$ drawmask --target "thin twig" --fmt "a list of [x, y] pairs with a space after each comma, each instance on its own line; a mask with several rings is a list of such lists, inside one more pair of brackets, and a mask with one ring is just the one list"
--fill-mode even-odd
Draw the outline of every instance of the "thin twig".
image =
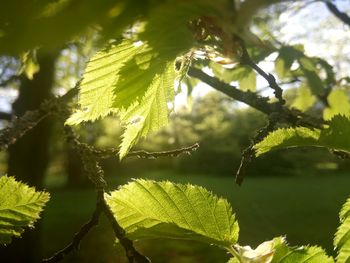
[[189, 76], [196, 78], [207, 84], [213, 88], [221, 92], [234, 99], [244, 103], [266, 114], [270, 114], [279, 110], [279, 106], [275, 103], [268, 103], [269, 98], [260, 96], [255, 93], [248, 91], [241, 91], [236, 87], [221, 81], [215, 77], [210, 76], [201, 70], [190, 66], [188, 73]]
[[102, 207], [103, 211], [110, 223], [114, 231], [114, 232], [120, 243], [124, 248], [126, 252], [126, 255], [130, 263], [136, 262], [139, 263], [147, 263], [151, 262], [148, 258], [138, 252], [133, 245], [133, 241], [127, 238], [126, 235], [125, 230], [121, 227], [116, 219], [113, 214], [110, 208], [106, 202], [104, 198], [104, 192], [100, 190], [100, 199], [102, 203]]
[[67, 103], [70, 100], [78, 93], [78, 88], [79, 83], [73, 88], [64, 95], [58, 98], [54, 98], [49, 100], [44, 101], [37, 110], [28, 111], [22, 116], [18, 118], [14, 118], [12, 122], [5, 128], [0, 131], [0, 151], [7, 149], [9, 145], [14, 144], [17, 140], [23, 136], [30, 130], [39, 124], [43, 120], [49, 116], [60, 110], [60, 105]]
[[134, 247], [132, 241], [126, 237], [124, 229], [120, 226], [109, 207], [104, 198], [104, 188], [106, 185], [104, 178], [104, 172], [101, 167], [98, 161], [98, 157], [93, 146], [80, 142], [71, 127], [65, 126], [66, 139], [70, 143], [76, 148], [81, 157], [84, 167], [84, 168], [87, 173], [89, 178], [93, 183], [98, 192], [98, 198], [97, 202], [100, 206], [103, 212], [106, 216], [110, 223], [114, 231], [117, 238], [126, 251], [126, 255], [130, 263], [136, 262], [139, 263], [147, 263], [151, 261], [148, 258], [139, 253]]
[[[280, 82], [278, 84], [279, 86], [293, 84], [299, 82], [301, 82], [301, 80], [297, 78], [293, 78], [288, 81]], [[268, 86], [265, 86], [259, 89], [258, 92], [262, 92], [267, 90], [267, 89], [271, 88], [269, 84]]]
[[[191, 67], [189, 68], [188, 75], [196, 78], [207, 84], [217, 90], [236, 100], [240, 101], [268, 115], [270, 119], [270, 125], [278, 122], [287, 124], [291, 126], [302, 126], [314, 128], [321, 128], [325, 121], [321, 119], [310, 116], [296, 110], [292, 110], [288, 108], [280, 102], [270, 103], [267, 98], [259, 96], [255, 93], [242, 91], [214, 77], [208, 75], [204, 72], [202, 70]], [[255, 157], [255, 153], [253, 149], [254, 144], [257, 143], [259, 138], [262, 138], [263, 134], [267, 135], [268, 132], [271, 131], [273, 126], [269, 126], [260, 130], [256, 138], [254, 139], [252, 144], [243, 152], [240, 166], [236, 174], [236, 183], [240, 185], [242, 183], [245, 172], [248, 165]]]
[[327, 7], [331, 13], [337, 17], [340, 20], [347, 25], [350, 26], [350, 16], [345, 13], [346, 12], [342, 12], [337, 8], [338, 7], [331, 2], [329, 1], [326, 2]]
[[[189, 154], [199, 148], [199, 143], [194, 143], [196, 144], [190, 145], [190, 146], [172, 150], [164, 151], [149, 152], [144, 150], [132, 151], [128, 153], [125, 157], [126, 158], [134, 157], [148, 159], [156, 159], [160, 157], [176, 157], [182, 154]], [[107, 158], [116, 156], [119, 154], [119, 150], [114, 148], [108, 149], [103, 149], [93, 148], [93, 151], [96, 156], [100, 158]]]
[[94, 211], [90, 220], [82, 226], [80, 230], [75, 234], [71, 243], [64, 248], [53, 255], [52, 257], [42, 260], [42, 263], [55, 263], [60, 261], [64, 259], [63, 258], [74, 250], [78, 250], [81, 242], [82, 240], [94, 226], [97, 226], [99, 222], [99, 218], [103, 210], [102, 209], [100, 202], [97, 202], [96, 207]]
[[258, 66], [251, 58], [247, 50], [243, 41], [239, 41], [241, 42], [242, 53], [241, 60], [241, 64], [250, 66], [253, 69], [260, 75], [268, 82], [270, 87], [274, 90], [274, 94], [275, 96], [278, 100], [281, 106], [283, 106], [286, 102], [283, 98], [283, 91], [281, 87], [277, 84], [275, 77], [271, 74], [266, 73], [263, 69]]
[[213, 88], [238, 101], [242, 102], [263, 113], [267, 115], [278, 115], [278, 118], [284, 123], [288, 124], [292, 126], [304, 126], [309, 127], [320, 128], [325, 122], [323, 119], [310, 116], [296, 110], [292, 110], [283, 105], [282, 107], [279, 102], [268, 102], [269, 98], [260, 96], [255, 93], [249, 91], [245, 92], [238, 89], [236, 87], [221, 81], [215, 77], [210, 76], [201, 70], [190, 66], [188, 73], [189, 76], [194, 77], [198, 79], [207, 84]]
[[17, 75], [13, 75], [11, 76], [7, 79], [3, 81], [0, 83], [0, 87], [5, 87], [11, 83], [20, 79], [22, 77]]
[[[94, 155], [95, 158], [100, 159], [104, 159], [118, 156], [120, 149], [114, 148], [101, 149], [94, 146], [80, 141], [78, 137], [70, 126], [65, 126], [64, 131], [65, 129], [66, 139], [69, 143], [72, 143], [74, 147], [78, 149], [78, 152], [82, 152], [87, 151]], [[199, 148], [199, 144], [195, 142], [195, 144], [182, 148], [164, 151], [149, 152], [144, 150], [132, 151], [127, 154], [124, 158], [129, 158], [133, 157], [149, 159], [155, 159], [161, 157], [176, 157], [182, 154], [189, 154]], [[82, 153], [83, 156], [86, 153]]]
[[257, 134], [252, 141], [249, 147], [244, 150], [242, 154], [241, 160], [239, 168], [236, 173], [236, 177], [235, 182], [239, 185], [241, 185], [245, 176], [247, 167], [252, 161], [255, 157], [255, 154], [254, 145], [259, 142], [272, 131], [275, 126], [277, 121], [274, 119], [270, 118], [268, 124], [260, 129]]

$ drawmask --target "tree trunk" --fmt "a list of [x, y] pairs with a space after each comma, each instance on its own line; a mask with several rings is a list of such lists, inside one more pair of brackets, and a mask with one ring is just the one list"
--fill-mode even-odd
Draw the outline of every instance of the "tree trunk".
[[[46, 119], [30, 131], [9, 148], [8, 155], [8, 175], [17, 177], [15, 178], [39, 189], [43, 189], [43, 181], [49, 158], [49, 141], [52, 123], [52, 119]], [[28, 110], [33, 110], [38, 108], [41, 102], [50, 97], [54, 81], [54, 74], [56, 54], [39, 54], [38, 61], [40, 67], [40, 71], [34, 75], [32, 80], [23, 77], [20, 87], [19, 96], [13, 105], [13, 111], [16, 116], [21, 116]], [[6, 247], [0, 247], [0, 256], [1, 262], [24, 262], [28, 263], [35, 262], [40, 262], [42, 256], [41, 249], [41, 239], [40, 222], [36, 222], [35, 229], [27, 229], [24, 233], [22, 238], [13, 240], [11, 244]]]

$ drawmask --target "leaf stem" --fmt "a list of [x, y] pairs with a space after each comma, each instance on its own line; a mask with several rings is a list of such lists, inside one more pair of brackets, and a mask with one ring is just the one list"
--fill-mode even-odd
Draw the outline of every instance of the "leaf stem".
[[235, 250], [233, 246], [228, 246], [230, 247], [225, 247], [228, 252], [232, 254], [230, 255], [233, 255], [238, 261], [242, 263], [241, 259], [238, 252]]

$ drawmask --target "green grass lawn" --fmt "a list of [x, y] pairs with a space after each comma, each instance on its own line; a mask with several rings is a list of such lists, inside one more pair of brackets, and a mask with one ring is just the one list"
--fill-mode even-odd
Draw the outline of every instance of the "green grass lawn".
[[[181, 175], [158, 171], [143, 174], [142, 177], [158, 180], [168, 180], [184, 183], [190, 182], [207, 188], [230, 201], [240, 224], [240, 244], [255, 246], [264, 241], [280, 235], [286, 235], [289, 243], [293, 245], [320, 244], [331, 254], [333, 250], [332, 245], [333, 234], [338, 226], [338, 213], [342, 205], [350, 194], [350, 174], [339, 175], [292, 177], [279, 178], [275, 177], [247, 178], [241, 187], [235, 185], [234, 178], [193, 175]], [[73, 235], [84, 222], [88, 220], [94, 208], [94, 202], [95, 194], [93, 190], [83, 190], [65, 191], [54, 191], [44, 215], [44, 251], [47, 256], [60, 249], [70, 241]], [[226, 262], [228, 257], [223, 250], [212, 246], [207, 246], [200, 243], [174, 240], [157, 240], [137, 242], [138, 248], [155, 262]], [[113, 246], [114, 235], [104, 218], [98, 227], [91, 232], [82, 243], [80, 250], [67, 257], [63, 262], [125, 262], [122, 249]], [[111, 188], [128, 181], [127, 177], [111, 178], [109, 184]]]

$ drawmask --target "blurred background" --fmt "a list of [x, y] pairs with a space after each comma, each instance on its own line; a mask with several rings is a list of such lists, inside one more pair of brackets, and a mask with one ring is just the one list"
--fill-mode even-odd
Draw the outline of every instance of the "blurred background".
[[[120, 162], [117, 157], [102, 162], [110, 190], [138, 177], [201, 185], [230, 201], [240, 223], [240, 244], [255, 246], [276, 236], [285, 235], [291, 244], [318, 244], [323, 246], [329, 254], [333, 253], [332, 238], [338, 224], [338, 211], [349, 194], [350, 176], [350, 162], [339, 159], [326, 150], [317, 148], [294, 149], [272, 152], [253, 161], [248, 170], [243, 186], [239, 187], [234, 183], [235, 173], [239, 166], [242, 151], [249, 145], [257, 130], [266, 124], [266, 117], [260, 113], [228, 98], [200, 83], [193, 83], [189, 80], [179, 88], [171, 116], [170, 126], [136, 145], [135, 150], [159, 151], [175, 149], [199, 143], [199, 149], [191, 154], [152, 160], [129, 158]], [[20, 179], [51, 193], [51, 199], [37, 227], [40, 231], [29, 230], [32, 242], [19, 244], [23, 246], [33, 246], [34, 256], [49, 256], [69, 243], [82, 224], [88, 220], [94, 208], [95, 191], [84, 173], [79, 155], [66, 144], [60, 123], [53, 118], [45, 121], [5, 152], [0, 152], [0, 174], [16, 175]], [[0, 126], [5, 127], [14, 114], [21, 115], [25, 110], [37, 108], [41, 101], [52, 94], [61, 95], [71, 88], [82, 75], [86, 61], [94, 52], [93, 35], [82, 40], [83, 44], [72, 44], [56, 51], [35, 56], [27, 54], [25, 69], [19, 59], [9, 56], [0, 56]], [[320, 56], [333, 66], [338, 78], [346, 77], [350, 68], [349, 28], [330, 14], [323, 3], [312, 1], [275, 6], [261, 12], [261, 16], [256, 22], [256, 33], [263, 32], [263, 26], [268, 27], [274, 38], [289, 44], [302, 44], [308, 56]], [[193, 242], [177, 240], [138, 241], [135, 245], [155, 262], [227, 262], [228, 257], [223, 250]], [[124, 251], [113, 245], [114, 235], [105, 219], [83, 240], [80, 250], [66, 257], [62, 262], [125, 262]], [[82, 140], [99, 147], [118, 147], [123, 128], [117, 118], [110, 117], [96, 122], [84, 124], [76, 129]], [[285, 93], [288, 106], [296, 103], [297, 86], [290, 82]], [[276, 53], [258, 64], [269, 72], [273, 72]], [[257, 91], [266, 96], [270, 95], [263, 80], [257, 77]], [[342, 10], [350, 11], [349, 1], [335, 1]], [[307, 111], [317, 113], [322, 109], [316, 101]], [[15, 77], [19, 69], [26, 73], [26, 77]], [[0, 253], [6, 253], [2, 247]]]

